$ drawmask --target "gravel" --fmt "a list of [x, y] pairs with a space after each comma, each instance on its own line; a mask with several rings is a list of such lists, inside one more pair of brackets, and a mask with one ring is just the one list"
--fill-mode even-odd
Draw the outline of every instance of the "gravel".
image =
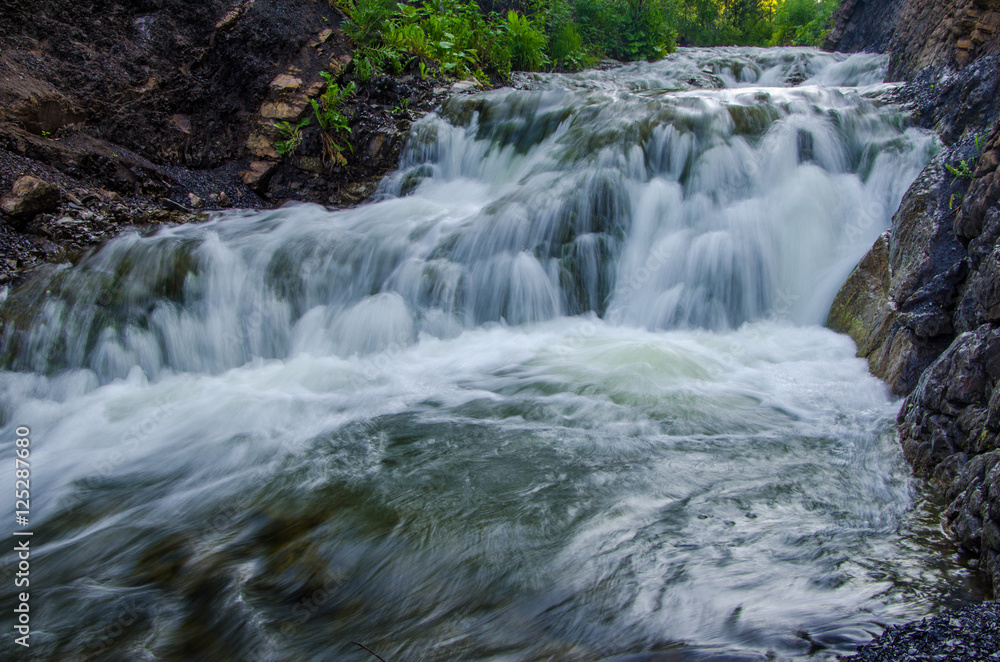
[[933, 617], [887, 628], [881, 636], [861, 648], [855, 655], [839, 659], [849, 662], [1000, 662], [1000, 602], [986, 602], [975, 605], [971, 605]]

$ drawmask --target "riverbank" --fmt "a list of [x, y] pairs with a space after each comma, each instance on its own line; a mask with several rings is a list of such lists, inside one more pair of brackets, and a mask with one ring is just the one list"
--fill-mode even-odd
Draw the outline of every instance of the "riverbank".
[[[277, 206], [287, 201], [313, 202], [337, 207], [356, 204], [371, 194], [380, 178], [395, 168], [412, 120], [437, 105], [456, 86], [415, 61], [399, 75], [375, 75], [367, 83], [355, 79], [349, 43], [339, 28], [345, 17], [326, 3], [298, 0], [287, 2], [196, 3], [168, 0], [142, 10], [115, 0], [87, 9], [66, 0], [47, 0], [41, 3], [4, 5], [5, 19], [0, 29], [0, 195], [8, 196], [0, 214], [0, 285], [46, 262], [77, 261], [84, 253], [128, 228], [144, 229], [205, 219], [204, 212], [234, 207], [250, 209]], [[313, 117], [311, 102], [326, 92], [326, 72], [340, 85], [356, 84], [341, 110], [350, 122], [344, 161], [332, 162], [316, 120], [298, 134], [299, 144], [290, 154], [278, 154], [277, 143], [285, 137], [276, 125]], [[49, 196], [36, 196], [39, 181], [56, 188]], [[457, 90], [475, 89], [476, 83], [463, 82]]]
[[[906, 194], [888, 232], [880, 237], [846, 282], [833, 305], [828, 325], [853, 337], [873, 373], [886, 381], [894, 392], [905, 397], [898, 415], [898, 439], [915, 473], [928, 481], [945, 496], [944, 528], [997, 590], [1000, 583], [1000, 378], [996, 284], [998, 280], [1000, 217], [997, 163], [1000, 159], [1000, 76], [998, 70], [1000, 3], [993, 0], [893, 0], [871, 4], [848, 0], [840, 7], [828, 47], [846, 50], [879, 50], [891, 54], [890, 77], [908, 80], [907, 90], [920, 124], [936, 129], [946, 146]], [[987, 602], [890, 629], [849, 659], [866, 662], [897, 660], [997, 660], [1000, 614], [995, 603]]]
[[1000, 366], [1000, 309], [996, 286], [1000, 257], [997, 240], [1000, 235], [1000, 118], [1000, 3], [995, 0], [966, 0], [956, 3], [921, 0], [900, 0], [867, 9], [865, 3], [845, 3], [837, 16], [834, 46], [861, 49], [885, 44], [891, 59], [890, 76], [905, 79], [918, 122], [937, 131], [946, 146], [906, 193], [889, 231], [882, 235], [845, 284], [831, 310], [828, 326], [853, 336], [874, 374], [885, 380], [896, 394], [906, 397], [898, 417], [900, 443], [915, 472], [946, 493], [945, 527], [963, 548], [974, 556], [995, 586], [1000, 584]]
[[979, 605], [972, 605], [933, 617], [887, 628], [882, 635], [872, 642], [861, 647], [856, 655], [840, 658], [845, 662], [921, 662], [925, 661], [946, 662], [995, 662], [1000, 659], [1000, 603], [992, 602]]

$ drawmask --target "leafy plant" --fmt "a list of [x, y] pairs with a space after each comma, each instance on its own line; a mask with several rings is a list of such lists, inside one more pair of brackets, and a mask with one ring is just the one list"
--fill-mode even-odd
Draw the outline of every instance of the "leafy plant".
[[389, 46], [382, 45], [378, 46], [370, 46], [354, 51], [354, 62], [358, 79], [367, 83], [377, 72], [386, 70], [391, 63], [393, 70], [399, 73], [401, 69], [398, 51]]
[[945, 164], [945, 167], [948, 172], [954, 176], [954, 182], [961, 178], [973, 179], [973, 175], [972, 166], [967, 162], [969, 161], [962, 159], [964, 160], [959, 161], [957, 167], [950, 164]]
[[839, 4], [839, 0], [783, 0], [775, 9], [771, 37], [767, 42], [772, 45], [820, 46], [829, 30], [829, 19]]
[[[399, 10], [384, 37], [386, 43], [399, 51], [410, 53], [440, 63], [440, 72], [455, 78], [477, 75], [485, 68], [505, 78], [509, 73], [510, 57], [501, 23], [495, 15], [484, 16], [476, 0], [424, 0], [418, 5], [397, 4]], [[422, 60], [421, 76], [427, 76], [428, 70]]]
[[344, 0], [340, 7], [348, 17], [343, 26], [344, 33], [351, 39], [356, 48], [362, 49], [377, 43], [387, 28], [387, 23], [395, 12], [395, 5], [389, 0]]
[[[673, 49], [675, 38], [675, 31], [664, 9], [664, 2], [656, 0], [576, 0], [576, 12], [579, 17], [583, 38], [604, 55], [623, 60], [654, 59], [661, 57]], [[677, 15], [672, 12], [668, 16], [676, 21]]]
[[346, 139], [342, 145], [339, 141], [339, 135], [351, 132], [348, 119], [342, 112], [342, 105], [355, 91], [355, 85], [353, 81], [343, 88], [334, 81], [334, 77], [327, 72], [321, 72], [328, 85], [321, 98], [310, 100], [317, 121], [322, 131], [323, 141], [323, 160], [325, 164], [343, 165], [347, 163], [343, 153], [346, 150], [354, 151], [352, 145]]
[[975, 152], [974, 157], [971, 162], [966, 159], [960, 160], [957, 165], [945, 164], [946, 170], [954, 177], [953, 183], [959, 179], [963, 178], [972, 180], [974, 177], [974, 173], [980, 153], [985, 142], [985, 137], [981, 134], [976, 134], [973, 139], [974, 140]]
[[301, 130], [310, 124], [311, 119], [307, 117], [301, 120], [295, 126], [289, 122], [285, 121], [274, 123], [274, 126], [279, 130], [280, 138], [275, 143], [275, 148], [278, 154], [282, 156], [292, 154], [302, 142]]
[[510, 10], [507, 15], [506, 25], [507, 37], [510, 49], [512, 67], [525, 71], [540, 71], [548, 59], [544, 52], [544, 50], [548, 43], [548, 36], [536, 27], [530, 19], [525, 16], [517, 14], [514, 10]]
[[554, 0], [543, 7], [540, 2], [539, 8], [548, 38], [547, 55], [555, 68], [561, 70], [576, 71], [596, 62], [596, 58], [592, 57], [585, 48], [580, 27], [567, 0]]

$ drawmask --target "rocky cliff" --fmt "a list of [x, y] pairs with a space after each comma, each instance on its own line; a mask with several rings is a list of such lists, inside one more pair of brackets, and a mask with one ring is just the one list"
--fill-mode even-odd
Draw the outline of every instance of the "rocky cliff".
[[832, 50], [886, 52], [891, 55], [889, 77], [895, 80], [906, 78], [926, 67], [934, 65], [963, 66], [975, 58], [1000, 53], [1000, 45], [996, 38], [1000, 23], [1000, 0], [844, 0], [833, 18], [833, 27], [828, 36], [826, 46]]
[[948, 503], [945, 524], [961, 545], [977, 556], [995, 587], [1000, 585], [1000, 244], [1000, 118], [1000, 0], [856, 0], [847, 0], [837, 12], [829, 46], [853, 50], [888, 50], [894, 77], [909, 80], [900, 96], [913, 106], [917, 123], [937, 130], [945, 146], [908, 191], [887, 232], [881, 236], [844, 285], [831, 309], [828, 326], [852, 335], [874, 374], [886, 380], [895, 393], [907, 396], [899, 412], [899, 437], [905, 454], [917, 472], [944, 489]]

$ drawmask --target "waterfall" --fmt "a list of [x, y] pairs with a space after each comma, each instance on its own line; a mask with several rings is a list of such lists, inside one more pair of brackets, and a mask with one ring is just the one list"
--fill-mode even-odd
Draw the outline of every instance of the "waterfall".
[[880, 232], [936, 145], [932, 136], [907, 127], [903, 113], [878, 103], [880, 85], [858, 86], [881, 75], [881, 58], [862, 54], [851, 58], [794, 50], [776, 56], [764, 51], [693, 51], [663, 62], [574, 76], [537, 76], [528, 89], [456, 97], [415, 125], [399, 171], [382, 182], [377, 203], [335, 213], [304, 205], [262, 214], [226, 213], [203, 225], [120, 238], [73, 269], [58, 270], [24, 296], [34, 299], [45, 289], [40, 307], [5, 318], [2, 358], [12, 367], [43, 372], [87, 367], [102, 381], [123, 377], [136, 365], [152, 378], [164, 370], [219, 372], [258, 358], [286, 358], [302, 351], [333, 352], [345, 358], [416, 341], [422, 334], [440, 338], [491, 322], [517, 325], [592, 312], [614, 323], [653, 329], [690, 328], [729, 329], [779, 313], [799, 323], [821, 323], [837, 288]]
[[[74, 265], [55, 266], [11, 293], [0, 311], [0, 424], [6, 441], [16, 426], [31, 426], [39, 564], [47, 568], [44, 649], [58, 657], [107, 638], [107, 650], [182, 657], [195, 649], [214, 659], [366, 659], [350, 642], [360, 639], [390, 659], [593, 659], [669, 649], [686, 661], [712, 654], [805, 656], [826, 648], [830, 656], [865, 638], [875, 609], [885, 618], [912, 616], [957, 595], [937, 552], [891, 433], [895, 404], [846, 339], [820, 327], [838, 286], [889, 222], [904, 193], [938, 148], [935, 136], [910, 126], [905, 109], [887, 103], [884, 57], [788, 49], [684, 49], [662, 61], [570, 75], [521, 75], [516, 88], [456, 96], [414, 124], [398, 170], [383, 180], [373, 201], [344, 211], [299, 204], [274, 210], [218, 212], [203, 224], [124, 234]], [[102, 637], [124, 604], [140, 614], [124, 636]]]

